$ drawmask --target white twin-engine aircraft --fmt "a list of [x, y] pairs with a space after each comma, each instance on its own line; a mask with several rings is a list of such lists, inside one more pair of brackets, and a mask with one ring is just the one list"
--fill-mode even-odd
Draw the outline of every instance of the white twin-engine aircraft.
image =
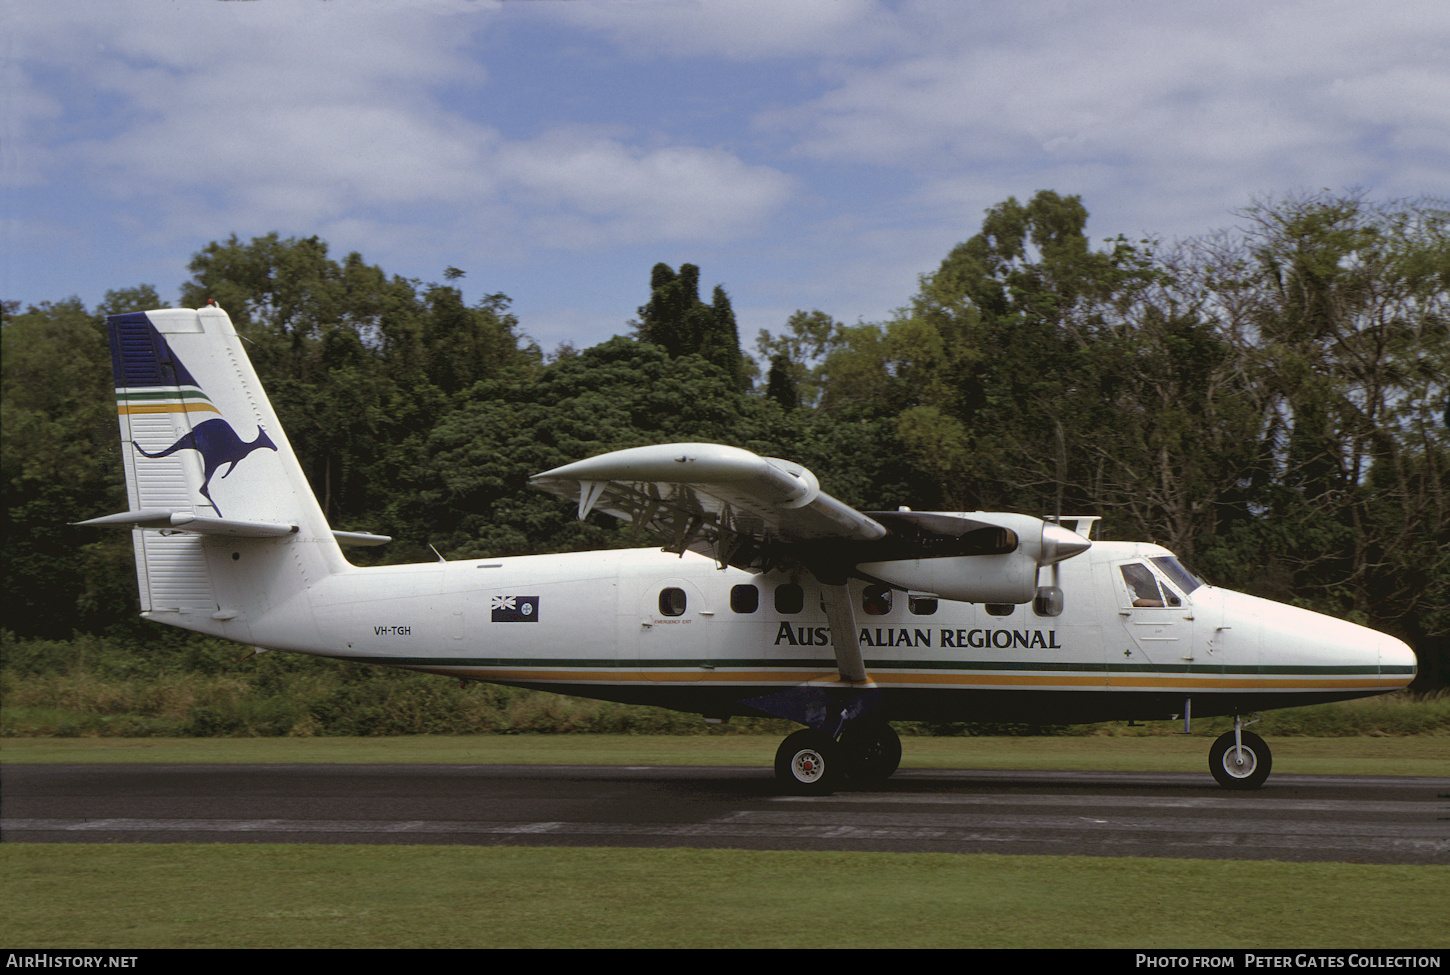
[[1409, 684], [1417, 666], [1409, 646], [1375, 630], [1205, 584], [1159, 545], [1090, 540], [1092, 517], [1048, 522], [1016, 513], [859, 512], [823, 493], [811, 472], [793, 463], [713, 444], [669, 444], [614, 451], [536, 475], [533, 486], [578, 502], [578, 516], [604, 511], [664, 540], [664, 548], [362, 567], [348, 564], [340, 546], [382, 544], [386, 536], [333, 531], [327, 523], [228, 318], [218, 307], [114, 315], [109, 322], [130, 511], [82, 523], [132, 528], [143, 617], [245, 644], [702, 714], [710, 722], [740, 715], [785, 717], [807, 726], [784, 739], [775, 772], [785, 789], [808, 794], [885, 781], [900, 764], [901, 746], [890, 720], [1075, 723], [1160, 719], [1231, 715], [1235, 726], [1210, 748], [1209, 769], [1224, 788], [1258, 788], [1270, 773], [1270, 751], [1243, 719], [1259, 710], [1374, 695]]

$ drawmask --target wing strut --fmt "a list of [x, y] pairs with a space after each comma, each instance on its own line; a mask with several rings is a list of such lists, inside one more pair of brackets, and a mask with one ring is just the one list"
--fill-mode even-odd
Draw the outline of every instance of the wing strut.
[[594, 507], [608, 486], [608, 482], [590, 481], [585, 480], [580, 482], [580, 492], [578, 516], [582, 521]]
[[858, 632], [855, 623], [853, 606], [848, 587], [845, 583], [831, 584], [821, 581], [822, 598], [832, 638], [832, 644], [841, 677], [853, 683], [866, 683], [868, 679], [860, 649]]

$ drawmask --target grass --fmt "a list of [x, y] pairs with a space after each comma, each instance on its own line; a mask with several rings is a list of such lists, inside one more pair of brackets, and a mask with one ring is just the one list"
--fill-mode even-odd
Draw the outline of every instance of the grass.
[[39, 948], [468, 947], [748, 947], [1329, 948], [1442, 947], [1450, 945], [1446, 924], [1450, 868], [1147, 859], [1059, 858], [982, 855], [384, 846], [3, 844], [0, 852], [8, 908], [0, 917], [0, 942]]
[[[788, 947], [1287, 948], [1442, 948], [1450, 946], [1450, 867], [983, 855], [434, 846], [0, 843], [0, 943], [39, 948], [298, 947]], [[136, 718], [136, 699], [107, 701], [98, 694], [77, 706], [73, 685], [55, 684], [47, 702], [7, 702], [0, 762], [347, 762], [753, 766], [768, 772], [782, 731], [767, 723], [694, 734], [511, 734], [333, 736], [276, 723], [282, 735], [246, 736], [263, 717], [228, 717], [237, 737], [173, 737], [199, 712], [221, 707], [234, 688], [163, 683]], [[1272, 713], [1256, 728], [1273, 747], [1275, 773], [1445, 776], [1450, 766], [1449, 697], [1425, 701], [1380, 700]], [[1206, 773], [1207, 748], [1226, 723], [1198, 720], [1193, 737], [1174, 735], [1171, 724], [1087, 726], [1047, 737], [906, 736], [903, 768], [1069, 769]], [[496, 700], [514, 728], [677, 727], [649, 713], [590, 711], [593, 703], [517, 695]], [[61, 737], [28, 737], [23, 729], [62, 725]], [[140, 722], [142, 737], [108, 737]], [[36, 721], [27, 707], [57, 709]]]
[[[769, 769], [779, 738], [767, 735], [702, 736], [577, 734], [563, 735], [530, 734], [340, 738], [0, 738], [0, 762], [99, 762], [378, 763], [660, 765], [747, 766]], [[903, 768], [1052, 769], [1206, 773], [1211, 732], [1192, 736], [980, 738], [907, 737], [903, 743]], [[1450, 772], [1450, 737], [1276, 738], [1268, 731], [1276, 773], [1443, 776]]]
[[[41, 948], [296, 947], [692, 947], [1423, 948], [1450, 946], [1450, 867], [1114, 858], [757, 851], [290, 844], [0, 844], [1, 943]], [[308, 738], [0, 739], [3, 762], [385, 762], [755, 765], [767, 776], [777, 739], [763, 735], [669, 736], [577, 734]], [[1039, 738], [907, 738], [906, 767], [1196, 771], [1205, 775], [1208, 737], [1102, 736]], [[1277, 772], [1445, 775], [1449, 740], [1444, 738], [1275, 739]]]

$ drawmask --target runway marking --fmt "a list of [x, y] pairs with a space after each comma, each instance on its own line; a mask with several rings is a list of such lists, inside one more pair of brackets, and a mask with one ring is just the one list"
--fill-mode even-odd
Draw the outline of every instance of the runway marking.
[[[1190, 817], [1152, 817], [1144, 815], [1127, 815], [1113, 820], [1092, 818], [1076, 815], [1006, 815], [997, 812], [912, 816], [912, 822], [945, 828], [1006, 829], [1091, 832], [1126, 831], [1149, 833], [1190, 833], [1197, 836], [1246, 833], [1290, 835], [1424, 838], [1441, 844], [1450, 851], [1450, 838], [1444, 825], [1428, 820], [1422, 824], [1388, 824], [1376, 822], [1326, 822], [1322, 820], [1241, 819], [1228, 823], [1218, 818]], [[742, 811], [725, 818], [732, 822], [787, 826], [824, 826], [845, 820], [860, 825], [885, 826], [900, 822], [900, 817], [893, 813], [854, 813], [848, 816], [804, 812]]]
[[816, 814], [801, 812], [745, 811], [697, 824], [621, 824], [588, 822], [402, 821], [249, 819], [7, 819], [0, 822], [0, 832], [372, 834], [691, 838], [702, 839], [908, 841], [933, 840], [954, 845], [1018, 843], [1052, 847], [1080, 844], [1086, 831], [1102, 846], [1181, 847], [1187, 857], [1192, 848], [1336, 849], [1406, 853], [1435, 858], [1450, 855], [1450, 840], [1438, 824], [1399, 826], [1261, 821], [1239, 822], [1226, 829], [1221, 821], [1208, 819], [1087, 821], [1077, 816], [1038, 816], [1003, 818], [985, 815], [934, 816], [903, 827], [892, 813]]
[[[908, 770], [895, 788], [807, 798], [782, 796], [755, 784], [734, 798], [698, 792], [696, 782], [708, 770], [684, 770], [684, 787], [668, 786], [661, 772], [662, 806], [630, 807], [609, 788], [606, 801], [580, 803], [575, 787], [562, 791], [563, 806], [542, 798], [514, 806], [514, 785], [484, 802], [435, 806], [438, 812], [476, 816], [468, 820], [427, 820], [433, 809], [406, 801], [396, 805], [339, 804], [347, 790], [329, 785], [305, 804], [251, 805], [252, 817], [211, 818], [183, 815], [197, 808], [232, 812], [222, 806], [187, 807], [155, 804], [171, 795], [174, 777], [197, 771], [166, 768], [164, 777], [136, 794], [145, 804], [86, 805], [43, 787], [27, 809], [7, 802], [5, 810], [37, 814], [0, 818], [0, 832], [8, 842], [272, 843], [433, 844], [871, 850], [1046, 855], [1149, 856], [1450, 864], [1450, 820], [1445, 817], [1450, 778], [1378, 780], [1359, 792], [1326, 792], [1304, 787], [1318, 777], [1286, 776], [1289, 787], [1237, 794], [1211, 792], [1188, 773], [1157, 779], [1121, 774], [1033, 773], [1027, 781], [1013, 784], [1009, 773]], [[524, 778], [632, 777], [642, 773], [611, 769], [529, 771]], [[426, 777], [476, 777], [478, 767], [427, 768]], [[310, 780], [340, 773], [308, 766], [288, 766]], [[411, 793], [407, 783], [381, 790], [391, 800]], [[707, 776], [758, 776], [755, 771], [713, 770]], [[371, 770], [413, 775], [418, 769], [387, 766]], [[581, 822], [531, 818], [562, 814], [581, 816]], [[278, 766], [250, 771], [275, 777]], [[359, 770], [346, 769], [342, 775], [350, 783]], [[1338, 787], [1343, 780], [1327, 777], [1322, 784]], [[503, 770], [511, 784], [521, 773]], [[181, 813], [165, 819], [150, 812]], [[1155, 788], [1135, 788], [1141, 778]]]
[[119, 832], [208, 832], [363, 833], [547, 833], [577, 825], [559, 822], [503, 823], [452, 821], [292, 820], [282, 819], [235, 820], [231, 819], [155, 819], [121, 818], [76, 820], [38, 819], [0, 819], [0, 832], [62, 831]]
[[871, 805], [1010, 806], [1014, 805], [1064, 807], [1082, 806], [1145, 809], [1217, 809], [1238, 812], [1250, 805], [1257, 811], [1334, 812], [1338, 813], [1363, 812], [1402, 815], [1425, 810], [1430, 804], [1425, 801], [1399, 800], [1362, 800], [1269, 799], [1259, 796], [1165, 797], [1131, 796], [1020, 794], [1003, 793], [987, 795], [930, 795], [915, 793], [839, 793], [829, 796], [776, 796], [770, 801], [782, 803]]

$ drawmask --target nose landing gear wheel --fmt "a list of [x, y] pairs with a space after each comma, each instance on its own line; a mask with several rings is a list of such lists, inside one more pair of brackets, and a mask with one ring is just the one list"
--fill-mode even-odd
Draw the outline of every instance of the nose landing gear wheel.
[[788, 736], [777, 751], [775, 766], [777, 780], [785, 791], [799, 795], [827, 795], [835, 791], [844, 774], [840, 747], [835, 740], [823, 732], [813, 729], [803, 729]]
[[1209, 764], [1211, 772], [1220, 786], [1228, 789], [1251, 790], [1260, 788], [1268, 777], [1271, 769], [1272, 759], [1269, 748], [1259, 736], [1245, 731], [1240, 734], [1242, 746], [1241, 754], [1235, 747], [1235, 737], [1233, 732], [1228, 732], [1216, 739], [1210, 751]]

